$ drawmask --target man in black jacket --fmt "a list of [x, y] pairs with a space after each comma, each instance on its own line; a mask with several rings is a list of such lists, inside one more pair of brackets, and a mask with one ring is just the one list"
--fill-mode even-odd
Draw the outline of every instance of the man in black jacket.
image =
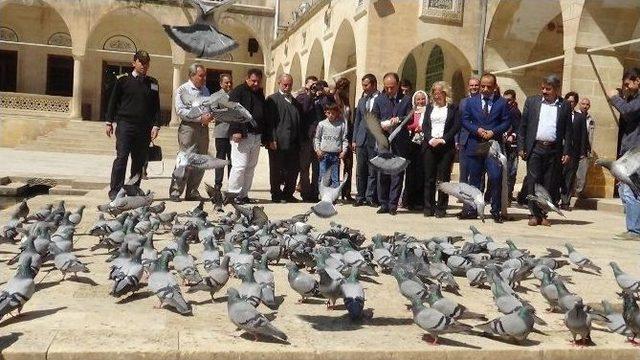
[[[559, 188], [560, 166], [569, 163], [572, 134], [571, 127], [571, 109], [558, 95], [561, 83], [557, 75], [551, 74], [542, 79], [541, 86], [541, 94], [527, 98], [523, 110], [518, 139], [518, 149], [520, 157], [527, 162], [527, 179], [526, 184], [527, 194], [534, 194], [535, 184], [541, 184], [550, 194], [555, 204], [559, 199]], [[531, 215], [528, 225], [533, 226], [540, 225], [551, 226], [544, 213], [530, 200], [529, 205]]]
[[228, 133], [231, 137], [231, 160], [232, 166], [229, 176], [228, 193], [236, 196], [236, 202], [243, 204], [251, 201], [248, 196], [249, 190], [251, 189], [254, 173], [258, 162], [260, 146], [263, 141], [265, 116], [265, 100], [263, 91], [260, 85], [263, 75], [261, 69], [249, 69], [245, 81], [232, 90], [229, 97], [231, 101], [238, 102], [250, 112], [257, 126], [253, 126], [249, 123], [234, 123], [230, 124]]
[[572, 142], [570, 149], [570, 160], [563, 168], [562, 174], [561, 195], [561, 201], [560, 208], [564, 210], [570, 210], [570, 202], [575, 186], [576, 174], [580, 160], [587, 156], [588, 148], [588, 137], [585, 114], [574, 110], [579, 101], [579, 95], [573, 91], [567, 93], [564, 98], [566, 103], [571, 107], [571, 120]]
[[315, 86], [318, 80], [316, 76], [311, 75], [306, 78], [305, 83], [304, 90], [297, 95], [296, 99], [302, 107], [302, 114], [301, 125], [302, 139], [300, 147], [300, 170], [299, 191], [303, 201], [318, 202], [318, 179], [319, 165], [317, 157], [313, 149], [313, 140], [315, 133], [315, 128], [320, 119], [318, 120], [314, 102], [315, 98]]
[[267, 98], [265, 104], [265, 129], [264, 140], [269, 151], [270, 184], [272, 201], [285, 203], [299, 201], [293, 196], [299, 169], [299, 154], [301, 139], [301, 126], [302, 108], [296, 99], [292, 97], [291, 92], [293, 80], [292, 76], [288, 74], [282, 74], [278, 80], [279, 90]]
[[111, 94], [106, 113], [106, 136], [111, 137], [115, 131], [117, 156], [113, 163], [109, 196], [113, 200], [124, 184], [128, 159], [130, 154], [132, 159], [131, 176], [137, 175], [141, 176], [135, 186], [139, 186], [142, 175], [142, 170], [147, 158], [149, 143], [157, 137], [160, 125], [160, 110], [158, 81], [154, 78], [146, 75], [150, 64], [149, 54], [143, 50], [139, 50], [134, 55], [132, 64], [134, 69], [130, 74], [126, 74], [118, 78]]

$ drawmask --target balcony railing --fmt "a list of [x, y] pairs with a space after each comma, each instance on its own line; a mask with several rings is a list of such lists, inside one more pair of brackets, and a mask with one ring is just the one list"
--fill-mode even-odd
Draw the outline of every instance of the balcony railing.
[[0, 109], [6, 110], [4, 109], [23, 110], [44, 112], [59, 113], [69, 113], [70, 111], [71, 97], [45, 95], [25, 93], [7, 92], [0, 92]]

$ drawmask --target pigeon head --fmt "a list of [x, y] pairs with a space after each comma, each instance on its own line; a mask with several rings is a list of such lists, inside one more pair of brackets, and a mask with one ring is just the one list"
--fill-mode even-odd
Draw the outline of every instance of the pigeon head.
[[232, 287], [229, 287], [227, 291], [228, 302], [230, 303], [234, 303], [235, 302], [240, 301], [240, 296], [238, 290]]
[[611, 266], [615, 276], [617, 276], [623, 273], [623, 272], [620, 268], [617, 263], [612, 261], [608, 264]]
[[33, 270], [31, 266], [32, 260], [31, 256], [25, 256], [20, 262], [17, 269], [17, 273], [16, 274], [18, 278], [29, 278], [33, 279], [34, 278], [36, 274], [34, 270]]
[[565, 243], [565, 247], [566, 247], [569, 253], [574, 252], [575, 250], [575, 249], [572, 244], [569, 243]]

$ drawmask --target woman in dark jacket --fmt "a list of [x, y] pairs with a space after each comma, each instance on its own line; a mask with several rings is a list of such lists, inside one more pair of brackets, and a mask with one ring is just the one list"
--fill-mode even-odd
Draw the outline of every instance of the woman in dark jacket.
[[439, 191], [436, 204], [435, 194], [437, 183], [450, 181], [453, 161], [455, 154], [455, 147], [454, 136], [460, 129], [460, 123], [456, 114], [458, 109], [451, 102], [451, 91], [449, 85], [443, 81], [437, 81], [431, 88], [430, 94], [431, 102], [426, 108], [422, 128], [424, 136], [424, 143], [425, 149], [423, 158], [424, 166], [424, 216], [445, 217], [448, 204], [448, 195]]

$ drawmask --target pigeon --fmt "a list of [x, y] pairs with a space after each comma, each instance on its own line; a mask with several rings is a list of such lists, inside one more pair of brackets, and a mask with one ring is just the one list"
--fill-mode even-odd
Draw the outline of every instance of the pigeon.
[[509, 202], [508, 193], [509, 189], [508, 184], [508, 180], [509, 174], [507, 166], [507, 158], [503, 152], [499, 142], [493, 139], [488, 141], [490, 145], [487, 156], [494, 159], [501, 165], [502, 170], [501, 185], [501, 215], [506, 218], [508, 215], [508, 208]]
[[640, 309], [633, 295], [629, 293], [622, 293], [623, 301], [623, 318], [628, 329], [631, 334], [628, 337], [628, 341], [632, 342], [635, 345], [639, 345], [635, 340], [636, 337], [640, 336]]
[[566, 242], [565, 247], [567, 248], [569, 260], [572, 264], [576, 266], [581, 270], [584, 268], [596, 271], [598, 274], [601, 273], [601, 268], [593, 263], [590, 259], [586, 257], [582, 254], [576, 251], [572, 244]]
[[270, 337], [284, 341], [287, 341], [287, 335], [272, 325], [266, 317], [255, 309], [252, 305], [241, 298], [239, 292], [234, 288], [227, 289], [227, 304], [228, 316], [232, 323], [242, 330], [254, 336], [257, 341], [259, 335]]
[[5, 285], [4, 289], [0, 293], [0, 319], [5, 315], [15, 310], [16, 309], [19, 315], [24, 305], [31, 297], [35, 291], [35, 286], [33, 278], [36, 276], [31, 267], [31, 259], [27, 257], [20, 262], [15, 276], [10, 279]]
[[400, 156], [394, 155], [391, 149], [391, 145], [396, 136], [400, 133], [409, 120], [413, 118], [413, 111], [411, 111], [395, 128], [387, 139], [382, 128], [381, 121], [373, 112], [367, 112], [365, 116], [365, 123], [370, 133], [376, 140], [378, 155], [368, 161], [375, 168], [385, 174], [392, 175], [402, 172], [408, 167], [410, 161]]
[[36, 251], [34, 244], [35, 236], [31, 235], [27, 235], [27, 239], [23, 242], [24, 246], [19, 255], [8, 261], [8, 264], [11, 265], [17, 262], [18, 264], [22, 262], [27, 258], [31, 259], [30, 260], [30, 265], [33, 272], [37, 274], [43, 261], [41, 254]]
[[[574, 304], [573, 308], [566, 312], [564, 319], [564, 323], [572, 334], [574, 344], [586, 344], [591, 342], [590, 332], [591, 330], [591, 316], [585, 311], [585, 307], [581, 298]], [[580, 336], [580, 340], [575, 340], [579, 334]]]
[[298, 303], [302, 303], [309, 297], [319, 297], [319, 292], [318, 287], [319, 285], [317, 280], [312, 276], [298, 269], [298, 268], [293, 262], [289, 262], [285, 265], [288, 271], [288, 281], [292, 289], [298, 293], [301, 297], [298, 301]]
[[208, 271], [215, 266], [218, 266], [220, 263], [220, 254], [216, 246], [214, 246], [214, 242], [213, 237], [207, 237], [203, 242], [204, 250], [201, 257], [203, 262], [204, 268], [207, 272]]
[[262, 302], [262, 289], [260, 285], [255, 280], [253, 267], [242, 267], [237, 273], [238, 276], [242, 281], [240, 285], [237, 289], [239, 293], [241, 298], [250, 304], [256, 307]]
[[611, 175], [623, 183], [629, 186], [636, 197], [640, 197], [640, 146], [635, 146], [618, 159], [614, 161], [613, 160], [601, 159], [596, 160], [596, 164], [606, 168], [610, 171]]
[[445, 298], [442, 294], [440, 284], [434, 284], [429, 287], [429, 294], [427, 297], [427, 301], [431, 307], [439, 311], [448, 317], [456, 320], [469, 319], [476, 319], [484, 321], [488, 320], [485, 315], [469, 311], [465, 306], [457, 303], [449, 298]]
[[261, 299], [264, 304], [272, 310], [276, 310], [279, 306], [275, 299], [275, 285], [274, 274], [268, 267], [266, 254], [263, 254], [257, 270], [253, 274], [256, 282], [260, 285], [261, 291]]
[[161, 202], [155, 205], [149, 206], [148, 211], [151, 213], [155, 214], [159, 214], [164, 212], [166, 208], [166, 203], [165, 201], [161, 201]]
[[203, 99], [200, 105], [200, 109], [194, 109], [193, 116], [186, 115], [193, 118], [201, 115], [204, 106], [204, 110], [212, 113], [215, 119], [216, 123], [250, 123], [254, 128], [257, 124], [250, 112], [239, 103], [238, 102], [230, 101], [228, 93], [222, 92], [216, 92]]
[[614, 311], [613, 308], [609, 302], [603, 299], [601, 302], [603, 309], [604, 315], [606, 319], [605, 323], [606, 325], [612, 333], [617, 333], [622, 335], [629, 336], [632, 334], [625, 322], [622, 314]]
[[466, 272], [466, 276], [469, 281], [469, 285], [473, 287], [481, 287], [486, 284], [488, 280], [486, 272], [484, 268], [476, 267], [470, 267]]
[[526, 196], [526, 199], [532, 202], [545, 213], [548, 213], [549, 211], [553, 211], [564, 217], [567, 217], [557, 207], [553, 202], [551, 196], [547, 190], [540, 184], [536, 183], [535, 185], [534, 194], [530, 194]]
[[111, 294], [116, 297], [120, 297], [128, 293], [135, 293], [140, 287], [140, 281], [144, 272], [142, 261], [143, 248], [139, 247], [131, 259], [121, 267], [119, 269], [114, 275], [114, 283]]
[[168, 272], [168, 264], [170, 253], [164, 252], [156, 261], [148, 280], [148, 285], [160, 301], [160, 308], [166, 305], [176, 309], [181, 315], [190, 315], [192, 311], [191, 305], [187, 303], [182, 294], [179, 286], [173, 275]]
[[582, 298], [579, 296], [570, 292], [569, 291], [564, 284], [560, 279], [555, 278], [551, 280], [555, 285], [557, 290], [558, 296], [558, 305], [561, 311], [565, 313], [570, 310], [574, 308], [575, 304], [579, 302], [582, 302]]
[[78, 225], [81, 221], [83, 216], [83, 212], [86, 207], [85, 205], [81, 205], [76, 211], [69, 216], [69, 221], [74, 225]]
[[362, 320], [365, 300], [364, 290], [357, 278], [358, 274], [358, 268], [352, 266], [350, 276], [348, 277], [341, 283], [340, 288], [343, 296], [343, 300], [351, 320]]
[[432, 336], [433, 340], [432, 345], [437, 344], [438, 337], [440, 334], [453, 333], [468, 332], [472, 330], [472, 327], [468, 325], [456, 322], [453, 318], [447, 316], [436, 309], [432, 308], [428, 308], [418, 299], [412, 299], [412, 304], [413, 322]]
[[141, 207], [148, 206], [153, 202], [154, 194], [153, 192], [146, 195], [126, 196], [116, 197], [114, 200], [107, 204], [98, 206], [98, 210], [104, 212], [108, 212], [112, 214], [118, 214], [128, 210], [132, 210]]
[[534, 312], [533, 308], [525, 307], [520, 307], [517, 311], [492, 320], [486, 323], [480, 324], [475, 327], [490, 335], [495, 335], [511, 341], [520, 342], [524, 341], [533, 330], [534, 332], [534, 320], [533, 316]]
[[399, 267], [394, 269], [392, 273], [398, 283], [398, 287], [400, 290], [400, 294], [410, 301], [414, 299], [418, 299], [426, 301], [429, 294], [429, 290], [420, 279], [416, 277], [412, 277], [408, 275], [405, 269]]
[[[334, 188], [329, 186], [331, 175], [331, 169], [328, 169], [325, 173], [318, 185], [320, 201], [310, 208], [314, 214], [322, 218], [328, 218], [337, 214], [337, 210], [335, 207], [334, 203], [340, 195], [344, 186], [349, 180], [348, 174], [338, 187]], [[338, 164], [333, 166], [339, 166]]]
[[214, 207], [214, 210], [218, 212], [224, 212], [223, 205], [224, 207], [224, 200], [221, 190], [206, 183], [205, 184], [205, 189], [207, 194], [209, 198]]
[[7, 223], [0, 228], [0, 242], [14, 242], [19, 233], [19, 229], [22, 225], [22, 219], [12, 216]]
[[188, 253], [189, 247], [186, 241], [186, 236], [184, 235], [177, 239], [177, 248], [173, 260], [173, 267], [186, 284], [196, 284], [201, 282], [202, 278], [196, 266], [192, 256]]
[[28, 215], [30, 210], [26, 200], [24, 200], [10, 213], [10, 217], [13, 219], [25, 219]]
[[616, 262], [610, 262], [610, 266], [611, 266], [617, 283], [621, 289], [625, 292], [636, 293], [640, 292], [640, 279], [634, 277], [622, 271]]
[[460, 200], [465, 204], [475, 209], [481, 219], [484, 223], [484, 211], [485, 205], [483, 193], [474, 186], [464, 183], [441, 182], [437, 186], [438, 190], [454, 197]]
[[395, 260], [393, 256], [389, 250], [383, 244], [382, 239], [382, 235], [379, 234], [371, 238], [374, 245], [373, 254], [373, 259], [384, 271], [388, 271], [392, 270], [395, 264]]
[[34, 213], [30, 214], [25, 217], [25, 221], [42, 221], [46, 219], [51, 213], [53, 208], [53, 204], [47, 204]]
[[316, 260], [317, 272], [320, 277], [320, 281], [318, 283], [318, 290], [323, 297], [327, 299], [327, 308], [332, 309], [335, 305], [336, 300], [342, 296], [340, 286], [344, 280], [344, 276], [337, 270], [327, 265], [326, 259], [330, 258], [328, 254], [321, 252], [314, 254]]
[[206, 17], [213, 12], [214, 16], [213, 22], [215, 25], [217, 18], [236, 0], [226, 0], [213, 3], [200, 0], [189, 0], [197, 10], [198, 14], [194, 24], [185, 26], [177, 26], [163, 25], [164, 30], [171, 39], [184, 50], [200, 58], [218, 56], [228, 52], [238, 47], [238, 43], [227, 35], [219, 31], [212, 25], [207, 22]]
[[77, 277], [77, 272], [90, 273], [89, 269], [72, 253], [63, 251], [54, 244], [51, 244], [50, 248], [52, 253], [54, 256], [54, 264], [57, 269], [60, 270], [63, 275], [63, 281], [68, 272], [74, 273], [74, 277]]
[[190, 287], [187, 292], [191, 293], [199, 290], [208, 291], [210, 294], [212, 302], [214, 302], [214, 295], [225, 286], [229, 278], [229, 257], [224, 255], [221, 259], [219, 264], [214, 264], [208, 269], [207, 274], [203, 277], [203, 281], [200, 283]]

